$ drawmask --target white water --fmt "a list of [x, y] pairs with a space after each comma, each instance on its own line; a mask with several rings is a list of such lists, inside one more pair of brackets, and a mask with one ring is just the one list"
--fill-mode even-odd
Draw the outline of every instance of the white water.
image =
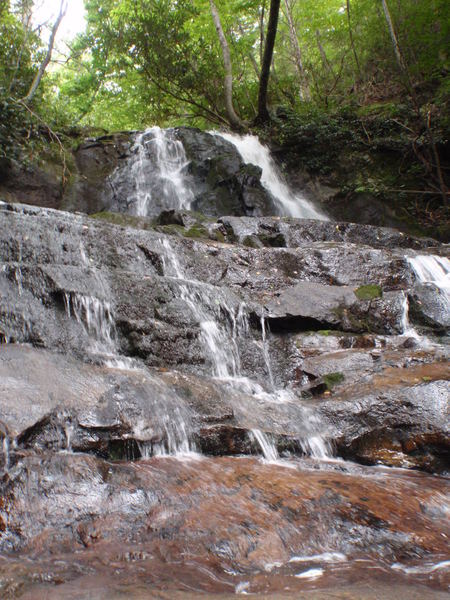
[[[447, 307], [450, 311], [450, 261], [445, 257], [434, 255], [418, 255], [413, 257], [406, 257], [418, 281], [425, 284], [433, 285], [442, 296]], [[409, 321], [409, 302], [407, 294], [404, 294], [403, 312], [402, 319], [402, 331], [404, 336], [412, 337], [426, 344], [426, 341], [411, 325]]]
[[[268, 404], [278, 404], [282, 402], [291, 402], [301, 409], [303, 414], [302, 422], [303, 434], [297, 438], [305, 454], [318, 458], [330, 457], [332, 449], [319, 433], [323, 426], [317, 419], [312, 410], [304, 406], [299, 407], [299, 400], [292, 392], [282, 389], [275, 389], [271, 365], [266, 324], [264, 318], [261, 318], [262, 336], [262, 355], [268, 375], [271, 389], [268, 393], [258, 382], [242, 375], [240, 355], [237, 341], [239, 337], [249, 336], [249, 325], [245, 304], [240, 304], [237, 310], [228, 306], [226, 298], [222, 297], [220, 289], [186, 277], [179, 260], [168, 239], [161, 239], [163, 250], [164, 274], [177, 280], [181, 297], [199, 324], [200, 330], [199, 339], [205, 351], [205, 359], [210, 361], [213, 376], [230, 385], [232, 388], [253, 396], [258, 400]], [[252, 439], [257, 442], [266, 460], [275, 461], [279, 459], [278, 451], [270, 437], [257, 428], [253, 428], [251, 435]]]
[[409, 301], [407, 293], [403, 293], [403, 297], [402, 316], [401, 320], [402, 334], [403, 336], [413, 338], [417, 340], [421, 340], [421, 337], [411, 324], [409, 320]]
[[261, 316], [262, 342], [263, 350], [263, 356], [266, 367], [268, 374], [271, 388], [274, 392], [275, 388], [273, 374], [271, 365], [269, 349], [267, 338], [267, 328], [264, 315], [263, 313]]
[[315, 579], [320, 577], [324, 574], [324, 570], [321, 568], [313, 568], [308, 570], [301, 573], [295, 575], [296, 578], [307, 579]]
[[251, 435], [253, 438], [259, 445], [263, 453], [264, 458], [269, 461], [274, 462], [279, 459], [279, 455], [277, 450], [274, 444], [265, 433], [260, 430], [254, 429], [251, 431]]
[[229, 133], [225, 133], [209, 132], [215, 135], [219, 135], [233, 144], [237, 149], [245, 163], [250, 163], [259, 166], [262, 170], [262, 174], [261, 181], [263, 185], [272, 195], [276, 202], [280, 216], [290, 216], [292, 217], [325, 220], [329, 219], [299, 192], [295, 193], [292, 191], [283, 179], [283, 177], [271, 156], [268, 148], [262, 144], [256, 136], [250, 135], [241, 136]]
[[293, 556], [289, 561], [290, 563], [305, 562], [347, 562], [347, 557], [343, 554], [339, 552], [325, 552], [323, 553], [314, 555], [306, 556]]
[[413, 270], [419, 282], [432, 284], [438, 288], [443, 294], [450, 305], [450, 261], [445, 257], [434, 255], [419, 255], [412, 257], [406, 257]]
[[163, 239], [162, 244], [164, 251], [163, 260], [165, 273], [170, 276], [174, 276], [178, 281], [181, 298], [187, 305], [198, 322], [201, 330], [200, 339], [203, 345], [207, 350], [207, 357], [211, 362], [214, 377], [227, 379], [237, 377], [240, 371], [240, 358], [236, 340], [239, 335], [248, 331], [248, 321], [242, 304], [236, 312], [228, 306], [225, 298], [217, 297], [219, 291], [213, 288], [208, 298], [208, 290], [206, 284], [199, 281], [186, 279], [176, 255], [167, 239]]
[[5, 434], [2, 441], [2, 449], [4, 457], [4, 471], [8, 473], [10, 459], [10, 455], [9, 453], [10, 447], [9, 438], [7, 434]]
[[185, 170], [189, 162], [186, 157], [183, 144], [176, 139], [172, 130], [163, 130], [158, 127], [152, 127], [137, 136], [132, 151], [131, 166], [131, 177], [135, 184], [135, 193], [128, 199], [133, 208], [133, 212], [138, 216], [147, 216], [151, 206], [153, 215], [155, 206], [160, 210], [167, 209], [189, 209], [194, 196], [186, 181]]
[[87, 296], [77, 293], [70, 293], [64, 292], [64, 299], [66, 312], [69, 317], [74, 317], [76, 321], [82, 325], [87, 333], [95, 341], [93, 349], [98, 353], [102, 353], [108, 355], [116, 355], [116, 346], [115, 341], [116, 335], [114, 321], [112, 314], [110, 303], [92, 296]]

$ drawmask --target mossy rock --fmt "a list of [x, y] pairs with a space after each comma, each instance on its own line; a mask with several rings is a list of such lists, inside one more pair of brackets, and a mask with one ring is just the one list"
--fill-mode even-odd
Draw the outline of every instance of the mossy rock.
[[334, 372], [326, 374], [322, 378], [324, 383], [329, 391], [330, 391], [337, 385], [343, 382], [345, 378], [344, 374], [340, 372]]
[[247, 247], [252, 248], [260, 248], [261, 244], [258, 240], [258, 238], [253, 235], [248, 235], [242, 240], [242, 244]]
[[184, 236], [186, 237], [193, 238], [208, 238], [209, 236], [208, 230], [202, 225], [198, 223], [192, 225], [188, 230], [184, 232]]
[[287, 245], [285, 237], [282, 233], [276, 233], [274, 234], [258, 234], [258, 238], [262, 243], [266, 247], [286, 247]]
[[98, 220], [100, 220], [124, 227], [129, 227], [137, 229], [143, 229], [148, 230], [153, 228], [151, 220], [145, 217], [138, 217], [121, 213], [103, 211], [101, 212], [89, 215], [89, 217]]
[[217, 229], [213, 231], [211, 235], [211, 238], [219, 242], [224, 243], [226, 242], [225, 237], [223, 233], [219, 230]]
[[371, 300], [382, 297], [382, 290], [380, 286], [375, 284], [369, 284], [358, 287], [354, 292], [359, 300]]
[[185, 236], [186, 232], [183, 226], [175, 224], [169, 224], [171, 225], [166, 225], [156, 226], [155, 229], [156, 231], [170, 235]]

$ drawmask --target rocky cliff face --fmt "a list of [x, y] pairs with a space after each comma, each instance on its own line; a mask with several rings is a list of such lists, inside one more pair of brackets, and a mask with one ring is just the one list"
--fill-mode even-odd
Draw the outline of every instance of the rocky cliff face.
[[[103, 213], [102, 218], [4, 202], [0, 206], [0, 418], [1, 457], [0, 546], [8, 556], [0, 567], [0, 590], [5, 594], [39, 598], [48, 592], [47, 582], [60, 583], [67, 598], [75, 588], [92, 590], [92, 574], [111, 595], [124, 588], [137, 598], [143, 586], [169, 587], [173, 594], [188, 587], [205, 592], [306, 590], [318, 576], [326, 588], [361, 578], [359, 560], [363, 559], [411, 594], [407, 578], [414, 574], [414, 585], [443, 586], [442, 571], [445, 479], [431, 474], [447, 472], [449, 375], [448, 356], [449, 308], [445, 285], [417, 275], [426, 267], [446, 269], [448, 248], [430, 239], [417, 239], [390, 229], [355, 224], [276, 217], [223, 216], [218, 219], [184, 210], [164, 210], [155, 218]], [[215, 192], [199, 185], [191, 207], [225, 211], [231, 198], [239, 215], [269, 211], [270, 197], [260, 189], [258, 171], [251, 172], [232, 156], [227, 145], [217, 142], [222, 158], [215, 160], [189, 130], [183, 130], [185, 152], [193, 145], [199, 162], [191, 164], [189, 176], [216, 180]], [[234, 174], [232, 181], [221, 175], [222, 159]], [[125, 140], [120, 154], [128, 157], [131, 145]], [[415, 470], [410, 471], [369, 467], [374, 464]], [[115, 147], [110, 164], [120, 164]], [[257, 454], [273, 461], [262, 465]], [[390, 597], [379, 588], [377, 598]]]

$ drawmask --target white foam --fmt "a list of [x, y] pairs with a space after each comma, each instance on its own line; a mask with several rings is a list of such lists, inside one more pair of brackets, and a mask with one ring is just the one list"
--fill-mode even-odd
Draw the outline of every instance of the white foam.
[[315, 579], [320, 577], [324, 574], [324, 570], [321, 568], [313, 568], [295, 575], [296, 578], [307, 579]]

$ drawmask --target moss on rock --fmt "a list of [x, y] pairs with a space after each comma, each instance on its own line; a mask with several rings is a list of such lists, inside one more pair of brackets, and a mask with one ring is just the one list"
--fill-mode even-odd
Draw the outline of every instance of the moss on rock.
[[382, 298], [382, 290], [380, 286], [375, 284], [368, 284], [358, 287], [354, 292], [356, 296], [359, 300], [372, 300], [376, 298]]

